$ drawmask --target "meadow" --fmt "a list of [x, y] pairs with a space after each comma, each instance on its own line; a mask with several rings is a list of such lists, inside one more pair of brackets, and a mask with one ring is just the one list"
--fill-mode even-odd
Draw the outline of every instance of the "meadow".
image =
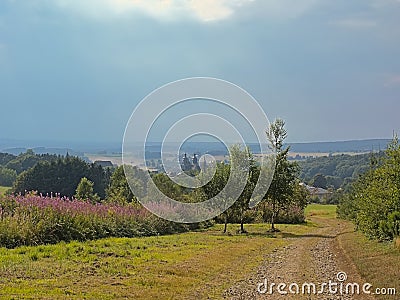
[[[132, 299], [192, 299], [217, 298], [239, 275], [248, 273], [260, 263], [264, 255], [288, 244], [288, 241], [278, 237], [266, 235], [267, 225], [247, 225], [250, 234], [244, 235], [233, 233], [222, 235], [222, 227], [218, 225], [205, 231], [141, 238], [112, 238], [86, 242], [59, 243], [55, 245], [35, 246], [0, 250], [0, 295], [5, 299], [11, 297], [19, 298], [55, 299], [69, 298], [110, 299], [128, 297]], [[281, 229], [286, 233], [299, 234], [306, 232], [312, 228], [305, 225], [282, 225]]]
[[[74, 241], [68, 243], [62, 242], [53, 245], [23, 246], [12, 249], [0, 248], [0, 299], [221, 299], [224, 291], [249, 273], [254, 272], [263, 261], [268, 260], [268, 255], [292, 243], [294, 237], [301, 238], [324, 226], [335, 218], [336, 206], [309, 205], [306, 210], [308, 221], [301, 225], [277, 225], [281, 232], [274, 234], [267, 234], [270, 224], [246, 224], [247, 234], [238, 233], [239, 225], [234, 224], [229, 226], [227, 235], [222, 233], [222, 225], [215, 225], [206, 229], [170, 235], [127, 238], [108, 238], [82, 242]], [[400, 267], [399, 251], [394, 249], [392, 244], [366, 240], [363, 236], [353, 230], [351, 223], [336, 219], [335, 224], [345, 224], [347, 228], [346, 232], [339, 236], [340, 245], [366, 279], [382, 286], [394, 286]], [[371, 263], [375, 257], [375, 263]]]
[[11, 188], [9, 187], [8, 187], [0, 186], [0, 196], [5, 195], [5, 193]]
[[363, 233], [354, 231], [354, 225], [348, 222], [345, 222], [347, 229], [344, 233], [338, 236], [338, 244], [347, 257], [354, 265], [361, 276], [369, 283], [373, 283], [375, 287], [396, 287], [396, 295], [377, 296], [377, 299], [398, 299], [400, 291], [400, 247], [396, 246], [393, 242], [378, 242], [375, 240], [368, 239]]
[[207, 229], [170, 235], [128, 238], [109, 238], [83, 242], [73, 241], [69, 243], [62, 242], [52, 245], [28, 246], [17, 247], [13, 249], [0, 248], [0, 298], [7, 299], [13, 298], [60, 299], [66, 298], [71, 299], [111, 299], [128, 297], [134, 299], [173, 299], [190, 299], [217, 298], [242, 274], [250, 272], [260, 264], [267, 254], [289, 244], [289, 240], [283, 237], [305, 234], [316, 227], [313, 223], [300, 225], [279, 225], [281, 232], [274, 235], [268, 234], [269, 224], [246, 224], [247, 234], [238, 234], [239, 225], [230, 225], [228, 234], [222, 234], [222, 225], [216, 225]]

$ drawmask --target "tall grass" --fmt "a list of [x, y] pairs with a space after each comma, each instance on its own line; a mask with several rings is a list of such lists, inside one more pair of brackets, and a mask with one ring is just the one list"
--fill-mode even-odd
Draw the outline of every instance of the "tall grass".
[[88, 202], [65, 198], [48, 196], [44, 197], [36, 195], [29, 195], [25, 196], [9, 196], [0, 198], [0, 246], [11, 248], [23, 245], [36, 245], [75, 240], [82, 241], [110, 237], [127, 237], [156, 235], [188, 230], [187, 226], [166, 221], [155, 216], [142, 207], [130, 205], [120, 205], [101, 203], [93, 204]]
[[5, 193], [11, 188], [9, 187], [8, 187], [0, 186], [0, 196], [7, 194]]

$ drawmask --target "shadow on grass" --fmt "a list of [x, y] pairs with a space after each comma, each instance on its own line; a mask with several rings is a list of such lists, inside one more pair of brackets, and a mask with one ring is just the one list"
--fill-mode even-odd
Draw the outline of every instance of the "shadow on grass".
[[283, 238], [325, 238], [332, 239], [336, 237], [334, 236], [327, 235], [321, 234], [311, 234], [313, 233], [307, 234], [297, 234], [285, 232], [281, 232], [282, 239]]
[[239, 234], [241, 233], [233, 234], [228, 234], [226, 235], [237, 236], [253, 236], [257, 237], [276, 238], [324, 238], [331, 239], [335, 238], [335, 236], [320, 234], [311, 234], [313, 233], [306, 234], [308, 233], [302, 234], [298, 234], [287, 232], [279, 231], [281, 232], [274, 232], [276, 233], [268, 232], [251, 232], [245, 233]]
[[[237, 228], [238, 224], [229, 224], [227, 233], [223, 233], [222, 228], [208, 228], [197, 230], [195, 232], [200, 232], [205, 234], [217, 236], [234, 237], [254, 237], [277, 238], [283, 239], [286, 238], [328, 238], [330, 239], [335, 237], [335, 234], [321, 234], [313, 233], [313, 228], [318, 228], [331, 227], [330, 222], [320, 223], [313, 220], [308, 220], [303, 223], [299, 224], [277, 224], [278, 226], [283, 225], [295, 225], [297, 226], [299, 225], [308, 227], [310, 230], [306, 232], [302, 233], [295, 233], [291, 232], [290, 228], [286, 228], [285, 226], [282, 226], [282, 228], [278, 228], [273, 232], [267, 223], [253, 224], [245, 224], [246, 232], [241, 233], [239, 228]], [[250, 225], [261, 225], [259, 224], [266, 225], [262, 227], [264, 228], [258, 227], [251, 228], [253, 227]]]
[[236, 233], [229, 232], [225, 233], [219, 232], [214, 232], [213, 235], [220, 236], [230, 236], [234, 237], [234, 236], [238, 237], [242, 236], [243, 237], [247, 236], [248, 237], [255, 237], [276, 238], [284, 239], [299, 238], [317, 238], [332, 239], [336, 237], [334, 236], [322, 234], [311, 234], [313, 233], [297, 234], [288, 232], [284, 232], [282, 231], [280, 232], [274, 232], [276, 233], [268, 232], [258, 232]]
[[243, 237], [247, 236], [248, 237], [255, 237], [276, 238], [286, 238], [290, 239], [291, 238], [325, 238], [330, 239], [335, 238], [335, 236], [320, 234], [304, 233], [306, 234], [298, 234], [287, 232], [282, 231], [273, 233], [271, 232], [248, 232], [244, 233], [230, 232], [225, 233], [216, 231], [211, 233], [212, 235], [219, 236]]

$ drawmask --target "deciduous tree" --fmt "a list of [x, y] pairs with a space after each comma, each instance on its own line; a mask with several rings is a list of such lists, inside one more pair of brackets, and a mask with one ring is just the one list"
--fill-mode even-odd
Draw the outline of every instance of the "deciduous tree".
[[266, 131], [267, 137], [270, 143], [271, 150], [276, 154], [275, 172], [269, 189], [265, 197], [265, 201], [270, 204], [272, 210], [271, 219], [271, 231], [278, 231], [275, 227], [275, 220], [280, 210], [285, 209], [290, 204], [291, 198], [294, 192], [294, 187], [299, 170], [298, 165], [295, 163], [288, 161], [288, 157], [289, 147], [284, 147], [284, 141], [287, 136], [287, 132], [285, 128], [285, 122], [281, 119], [276, 119]]

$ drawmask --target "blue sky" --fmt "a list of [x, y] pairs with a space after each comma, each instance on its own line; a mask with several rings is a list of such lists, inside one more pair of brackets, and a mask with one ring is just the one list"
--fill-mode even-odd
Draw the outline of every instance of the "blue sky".
[[135, 106], [151, 91], [171, 81], [194, 76], [209, 76], [228, 80], [247, 90], [260, 102], [270, 120], [280, 117], [286, 120], [290, 142], [325, 141], [391, 137], [393, 130], [400, 131], [400, 0], [158, 0], [1, 0], [0, 8], [0, 138], [58, 141], [121, 141], [126, 124]]

